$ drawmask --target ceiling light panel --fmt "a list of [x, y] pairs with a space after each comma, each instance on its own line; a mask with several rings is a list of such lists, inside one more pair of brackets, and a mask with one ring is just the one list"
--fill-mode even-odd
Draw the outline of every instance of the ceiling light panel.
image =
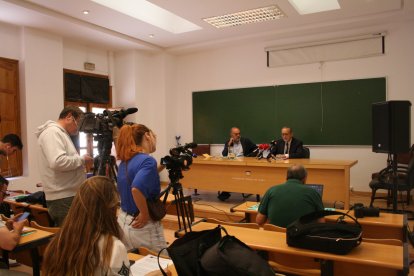
[[207, 18], [202, 19], [217, 28], [222, 28], [242, 25], [245, 24], [255, 23], [273, 20], [279, 19], [286, 16], [276, 5], [260, 8], [229, 14]]
[[290, 4], [295, 8], [298, 13], [302, 15], [307, 14], [316, 13], [320, 12], [333, 10], [340, 9], [340, 6], [337, 0], [289, 0]]
[[188, 32], [197, 30], [201, 29], [201, 27], [158, 6], [145, 0], [91, 0], [94, 2], [127, 15], [155, 26], [169, 32], [176, 34]]

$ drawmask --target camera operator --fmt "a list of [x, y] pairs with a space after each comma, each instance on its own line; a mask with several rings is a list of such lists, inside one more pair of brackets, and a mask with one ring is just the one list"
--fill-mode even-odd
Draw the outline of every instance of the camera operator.
[[49, 214], [57, 226], [61, 226], [68, 212], [77, 189], [86, 178], [85, 166], [92, 166], [93, 159], [88, 155], [80, 157], [69, 135], [78, 135], [78, 124], [83, 113], [78, 107], [72, 106], [66, 106], [60, 113], [58, 121], [56, 122], [50, 120], [38, 127], [36, 134], [38, 138], [38, 143], [40, 147], [40, 152], [38, 165], [46, 198], [47, 205]]
[[147, 199], [153, 199], [159, 196], [161, 187], [160, 184], [159, 171], [163, 170], [163, 166], [157, 166], [156, 160], [148, 154], [150, 154], [156, 151], [156, 136], [150, 129], [143, 125], [139, 124], [125, 124], [120, 130], [117, 142], [117, 158], [121, 160], [118, 172], [117, 184], [121, 200], [121, 212], [117, 220], [124, 232], [127, 249], [137, 248], [143, 246], [157, 252], [166, 246], [163, 228], [161, 222], [151, 220], [148, 209]]

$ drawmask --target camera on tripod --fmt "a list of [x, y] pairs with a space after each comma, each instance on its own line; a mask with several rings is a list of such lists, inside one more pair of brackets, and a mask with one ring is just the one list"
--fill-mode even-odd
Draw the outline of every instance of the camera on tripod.
[[194, 143], [188, 143], [183, 146], [179, 146], [175, 148], [170, 149], [169, 154], [161, 159], [160, 163], [165, 166], [168, 171], [168, 175], [171, 183], [168, 186], [160, 195], [161, 196], [165, 194], [163, 201], [165, 203], [171, 189], [174, 196], [174, 202], [176, 206], [176, 211], [179, 229], [183, 229], [187, 234], [187, 226], [191, 232], [191, 224], [194, 220], [194, 213], [191, 196], [184, 196], [182, 186], [178, 180], [184, 177], [182, 171], [188, 170], [193, 160], [193, 152], [190, 150], [198, 146]]
[[189, 150], [197, 147], [197, 144], [193, 143], [188, 143], [183, 146], [178, 146], [180, 147], [173, 148], [169, 150], [170, 155], [164, 156], [166, 157], [161, 158], [161, 164], [165, 166], [167, 170], [184, 170], [184, 171], [188, 170], [190, 166], [192, 163], [193, 157], [193, 153]]
[[89, 112], [85, 113], [79, 126], [79, 131], [91, 134], [93, 134], [93, 139], [98, 142], [97, 149], [98, 147], [98, 155], [94, 160], [94, 170], [93, 175], [100, 175], [109, 177], [116, 182], [117, 168], [115, 158], [111, 155], [111, 151], [113, 140], [113, 131], [114, 127], [120, 128], [124, 124], [123, 119], [128, 115], [137, 112], [138, 108], [129, 108], [125, 110], [123, 108], [119, 111], [104, 110], [102, 114], [97, 114]]
[[83, 132], [88, 133], [102, 134], [108, 132], [112, 132], [114, 126], [120, 128], [123, 124], [123, 120], [127, 115], [132, 114], [139, 110], [136, 108], [128, 108], [127, 110], [121, 109], [120, 111], [116, 111], [104, 110], [102, 114], [97, 114], [90, 112], [85, 113], [82, 121], [79, 126], [79, 131]]
[[362, 204], [360, 203], [356, 203], [354, 206], [354, 215], [356, 218], [371, 217], [379, 217], [380, 210], [376, 207], [366, 207]]

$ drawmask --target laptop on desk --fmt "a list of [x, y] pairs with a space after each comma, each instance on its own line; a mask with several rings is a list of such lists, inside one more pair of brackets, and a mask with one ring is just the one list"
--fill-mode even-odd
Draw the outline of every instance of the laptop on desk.
[[323, 190], [324, 186], [323, 184], [305, 184], [309, 187], [315, 190], [320, 194], [320, 195], [322, 199], [323, 194]]

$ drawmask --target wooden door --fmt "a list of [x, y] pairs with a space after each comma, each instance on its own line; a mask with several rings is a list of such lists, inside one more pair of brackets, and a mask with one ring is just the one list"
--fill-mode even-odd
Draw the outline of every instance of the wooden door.
[[[0, 135], [1, 139], [5, 134], [13, 133], [21, 136], [20, 124], [19, 86], [18, 71], [19, 73], [18, 61], [4, 58], [0, 58]], [[15, 176], [22, 175], [22, 155], [21, 151], [17, 151], [16, 153], [11, 155], [7, 158], [3, 156], [0, 157], [0, 162], [1, 174], [4, 176]]]

